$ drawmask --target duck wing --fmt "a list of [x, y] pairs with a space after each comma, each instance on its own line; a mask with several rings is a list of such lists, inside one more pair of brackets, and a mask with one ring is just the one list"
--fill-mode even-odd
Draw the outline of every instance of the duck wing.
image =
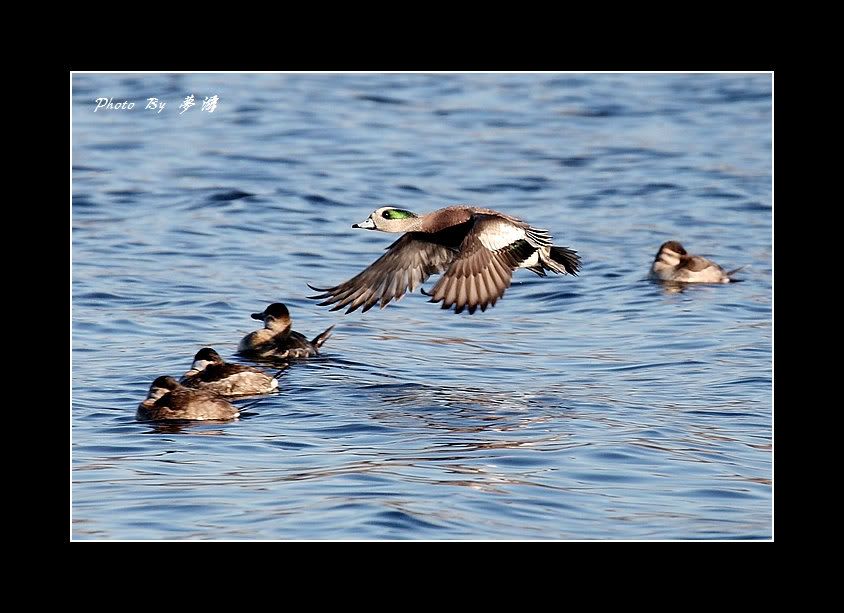
[[510, 285], [513, 271], [536, 251], [537, 247], [529, 241], [525, 227], [515, 226], [496, 216], [478, 216], [460, 246], [458, 254], [443, 275], [430, 292], [432, 302], [443, 302], [442, 309], [455, 308], [455, 314], [467, 308], [472, 314], [479, 306], [483, 312], [489, 306], [493, 306]]
[[720, 266], [700, 256], [695, 256], [683, 255], [677, 268], [683, 268], [695, 272], [699, 272], [711, 267], [718, 269], [720, 269]]
[[197, 379], [204, 382], [222, 379], [247, 371], [255, 371], [256, 369], [240, 364], [230, 363], [224, 363], [220, 364], [211, 364], [201, 371], [196, 375]]
[[309, 298], [316, 299], [325, 299], [319, 306], [335, 305], [330, 311], [335, 311], [348, 306], [346, 313], [350, 313], [361, 307], [364, 313], [380, 301], [380, 308], [384, 308], [392, 299], [399, 300], [408, 290], [412, 292], [432, 274], [442, 272], [455, 257], [455, 250], [437, 241], [435, 235], [422, 233], [411, 232], [402, 236], [388, 247], [383, 255], [362, 272], [345, 282], [331, 288], [320, 288], [309, 285], [312, 289], [321, 293]]

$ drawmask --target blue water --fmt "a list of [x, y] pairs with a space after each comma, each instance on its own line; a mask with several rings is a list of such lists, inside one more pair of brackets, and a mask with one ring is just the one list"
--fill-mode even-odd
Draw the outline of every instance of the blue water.
[[[383, 74], [258, 74], [134, 75], [78, 74], [72, 77], [72, 539], [772, 539], [772, 88], [769, 74]], [[376, 259], [396, 236], [350, 229], [384, 203], [424, 213], [457, 202], [498, 209], [550, 230], [557, 243], [576, 249], [583, 258], [582, 276], [540, 278], [519, 270], [503, 300], [485, 313], [454, 315], [415, 293], [380, 310], [345, 315], [317, 306], [306, 283], [325, 287], [347, 279]], [[336, 323], [322, 358], [290, 367], [281, 377], [281, 391], [250, 407], [249, 414], [231, 423], [157, 426], [133, 418], [150, 382], [159, 375], [182, 375], [199, 347], [212, 346], [231, 362], [239, 339], [257, 326], [249, 316], [275, 300], [289, 305], [296, 329], [310, 337]], [[645, 279], [658, 245], [671, 238], [729, 268], [747, 265], [740, 283], [671, 292]], [[136, 103], [132, 111], [94, 110], [98, 96]], [[150, 96], [168, 102], [162, 113], [142, 109]], [[213, 113], [200, 110], [201, 101], [216, 94], [220, 101]], [[182, 115], [177, 106], [191, 93], [199, 103]]]

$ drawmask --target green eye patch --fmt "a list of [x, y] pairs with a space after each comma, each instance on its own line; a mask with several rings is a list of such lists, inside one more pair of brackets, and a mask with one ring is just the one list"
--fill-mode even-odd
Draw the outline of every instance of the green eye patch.
[[388, 209], [382, 212], [382, 216], [384, 219], [388, 219], [392, 220], [409, 218], [412, 217], [416, 217], [416, 215], [409, 211], [398, 209]]

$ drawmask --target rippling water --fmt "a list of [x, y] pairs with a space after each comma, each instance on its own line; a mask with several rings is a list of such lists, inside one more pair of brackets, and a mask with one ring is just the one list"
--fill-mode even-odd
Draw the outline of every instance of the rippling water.
[[[772, 300], [771, 79], [770, 75], [392, 74], [120, 75], [76, 74], [73, 80], [72, 459], [72, 538], [85, 539], [772, 539]], [[344, 315], [316, 306], [305, 283], [324, 285], [345, 280], [373, 261], [396, 236], [350, 229], [387, 202], [421, 213], [459, 202], [499, 209], [551, 230], [557, 243], [577, 249], [584, 261], [581, 277], [539, 277], [519, 270], [503, 300], [486, 313], [453, 315], [415, 293], [384, 309]], [[257, 402], [240, 420], [223, 424], [160, 426], [135, 422], [135, 410], [155, 376], [183, 374], [197, 349], [210, 345], [232, 362], [239, 339], [256, 326], [248, 316], [277, 300], [289, 305], [296, 329], [310, 336], [337, 323], [320, 359], [294, 365], [281, 376], [281, 392]], [[670, 293], [645, 278], [658, 245], [671, 238], [729, 268], [747, 265], [740, 283]], [[220, 97], [214, 113], [176, 108], [187, 95]], [[136, 102], [133, 111], [93, 111], [98, 96]], [[169, 103], [161, 114], [142, 109], [150, 96]]]

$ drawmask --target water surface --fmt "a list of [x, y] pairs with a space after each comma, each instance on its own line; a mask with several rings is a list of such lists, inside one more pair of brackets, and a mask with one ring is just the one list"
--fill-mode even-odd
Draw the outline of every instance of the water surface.
[[[767, 539], [772, 537], [772, 308], [771, 77], [767, 75], [396, 74], [376, 75], [229, 74], [151, 75], [80, 74], [73, 76], [72, 539]], [[453, 315], [415, 293], [381, 310], [345, 315], [316, 306], [305, 283], [328, 285], [348, 279], [377, 258], [396, 236], [349, 228], [386, 203], [423, 213], [453, 203], [471, 203], [507, 212], [549, 229], [559, 244], [575, 248], [583, 258], [582, 276], [541, 278], [519, 270], [503, 300], [485, 313]], [[337, 324], [321, 358], [287, 369], [278, 394], [265, 398], [234, 423], [179, 426], [135, 422], [134, 411], [157, 375], [182, 375], [198, 348], [210, 345], [232, 362], [238, 341], [257, 324], [248, 316], [277, 300], [289, 305], [296, 329], [310, 336]], [[695, 287], [673, 294], [644, 278], [658, 246], [669, 238], [730, 268], [749, 265], [736, 285]], [[220, 98], [214, 113], [176, 108], [189, 95]], [[93, 111], [98, 96], [136, 102], [133, 111]], [[142, 109], [149, 96], [168, 101], [161, 114]]]

